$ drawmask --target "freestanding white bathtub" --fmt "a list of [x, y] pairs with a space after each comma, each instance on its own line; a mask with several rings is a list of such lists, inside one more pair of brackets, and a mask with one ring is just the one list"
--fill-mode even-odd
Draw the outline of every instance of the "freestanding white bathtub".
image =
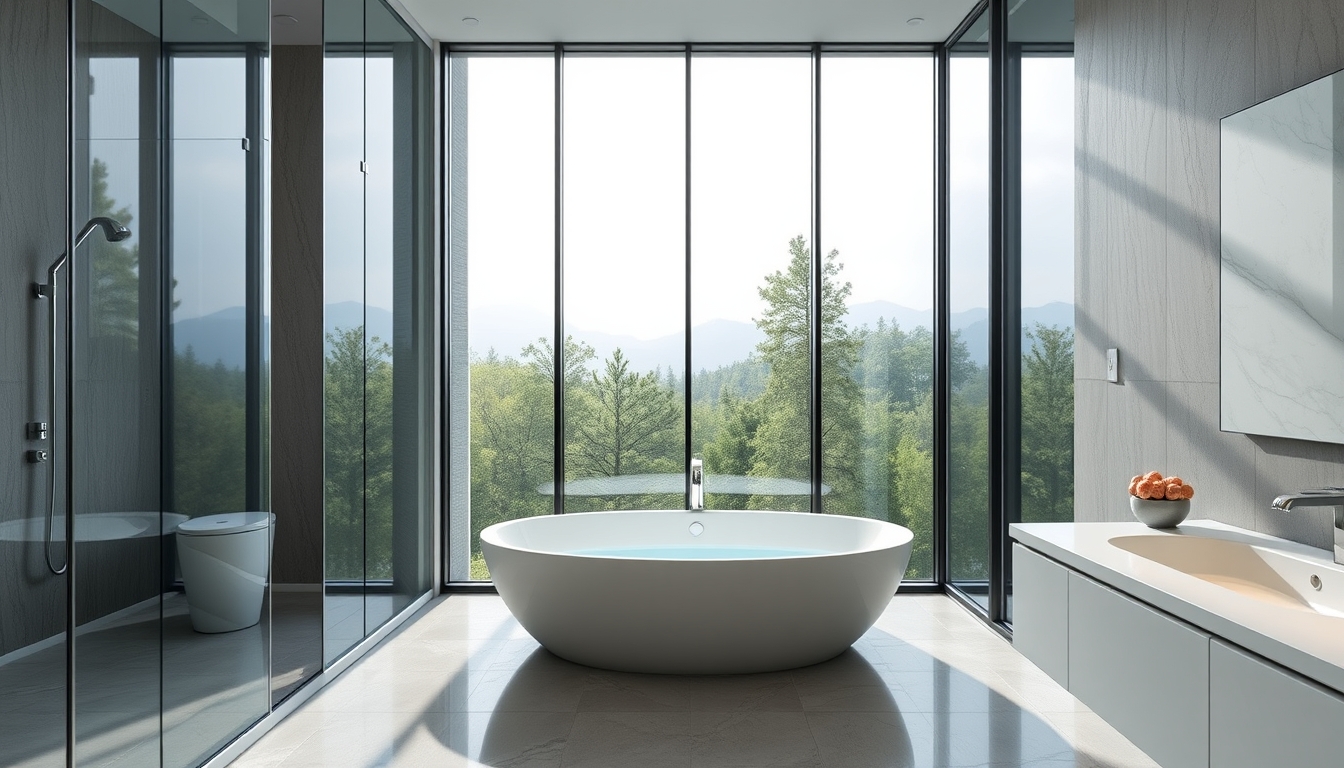
[[620, 671], [684, 674], [748, 673], [788, 669], [822, 662], [843, 652], [874, 624], [893, 596], [907, 568], [913, 536], [908, 529], [883, 521], [821, 514], [751, 511], [620, 511], [534, 517], [493, 525], [481, 532], [482, 550], [500, 596], [524, 628], [551, 653], [580, 664]]

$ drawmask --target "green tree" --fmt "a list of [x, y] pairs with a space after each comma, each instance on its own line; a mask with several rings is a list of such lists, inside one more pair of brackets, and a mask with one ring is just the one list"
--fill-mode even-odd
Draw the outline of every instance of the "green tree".
[[[366, 345], [363, 326], [348, 329], [337, 329], [327, 336], [328, 351], [324, 363], [324, 491], [327, 579], [361, 581], [365, 578], [365, 502], [366, 480], [365, 464], [366, 440], [365, 384], [370, 354], [376, 359], [382, 350], [372, 345]], [[370, 446], [369, 453], [379, 450], [379, 446]]]
[[[756, 324], [766, 337], [758, 346], [759, 357], [770, 369], [761, 401], [761, 421], [752, 442], [755, 458], [750, 475], [804, 480], [810, 477], [811, 306], [812, 256], [804, 238], [798, 235], [789, 242], [789, 262], [785, 269], [766, 276], [759, 293], [766, 306]], [[856, 482], [861, 393], [851, 375], [862, 342], [844, 321], [851, 284], [838, 282], [843, 267], [833, 249], [822, 261], [819, 297], [821, 306], [822, 474], [833, 493], [826, 505], [834, 511], [853, 514], [861, 511], [853, 495]], [[804, 497], [752, 497], [751, 508], [787, 507], [806, 509], [809, 501]]]
[[[92, 325], [97, 335], [121, 338], [135, 345], [138, 341], [139, 315], [139, 246], [108, 242], [100, 237], [90, 239], [91, 269], [91, 281], [90, 292]], [[108, 168], [106, 162], [95, 158], [92, 163], [90, 181], [90, 206], [92, 215], [111, 217], [128, 228], [134, 219], [129, 206], [118, 207], [117, 202], [108, 195]]]
[[1073, 521], [1074, 344], [1072, 328], [1046, 327], [1039, 323], [1026, 335], [1031, 344], [1023, 356], [1021, 388], [1022, 398], [1021, 432], [1022, 448], [1022, 520], [1032, 522]]
[[226, 368], [221, 362], [211, 364], [198, 361], [191, 347], [174, 356], [172, 364], [172, 510], [192, 516], [245, 509], [245, 423], [246, 381], [243, 370]]
[[[682, 403], [675, 390], [654, 371], [641, 374], [632, 370], [622, 351], [618, 347], [605, 362], [601, 371], [590, 371], [586, 387], [580, 393], [582, 406], [573, 409], [574, 439], [567, 446], [567, 473], [571, 479], [653, 473], [682, 472]], [[657, 500], [642, 494], [634, 497], [608, 497], [603, 506], [613, 509], [657, 505]]]
[[[722, 422], [712, 440], [705, 444], [702, 453], [705, 465], [709, 472], [708, 487], [712, 488], [714, 474], [742, 476], [750, 474], [755, 464], [755, 453], [754, 442], [762, 420], [759, 399], [747, 399], [734, 394], [732, 388], [725, 386], [718, 399], [718, 409]], [[706, 498], [706, 506], [717, 509], [746, 509], [749, 497], [738, 494], [719, 494], [709, 493]]]

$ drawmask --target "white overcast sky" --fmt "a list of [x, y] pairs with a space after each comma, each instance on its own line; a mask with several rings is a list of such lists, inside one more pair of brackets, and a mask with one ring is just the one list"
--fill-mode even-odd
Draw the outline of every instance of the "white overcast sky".
[[[570, 327], [650, 338], [681, 332], [684, 323], [685, 195], [684, 58], [568, 57], [565, 62], [565, 313]], [[810, 61], [807, 57], [696, 57], [692, 67], [692, 323], [718, 318], [748, 322], [761, 314], [757, 288], [766, 274], [785, 267], [789, 238], [809, 234], [811, 200]], [[882, 299], [920, 310], [932, 306], [933, 76], [930, 58], [833, 58], [822, 61], [822, 249], [838, 249], [856, 303]], [[474, 58], [469, 62], [468, 201], [469, 294], [472, 308], [510, 308], [522, 313], [547, 314], [553, 303], [554, 253], [553, 58]], [[1023, 306], [1073, 300], [1073, 60], [1054, 57], [1024, 63]], [[956, 59], [952, 87], [953, 311], [986, 306], [988, 82], [983, 60]]]
[[[684, 321], [685, 102], [683, 57], [570, 57], [565, 62], [565, 200], [566, 316], [571, 327], [650, 338], [681, 332]], [[747, 322], [761, 315], [757, 289], [764, 275], [786, 266], [788, 239], [810, 233], [810, 60], [806, 57], [695, 57], [692, 70], [692, 323], [719, 318]], [[823, 250], [838, 249], [856, 303], [882, 299], [920, 310], [932, 304], [932, 62], [922, 57], [829, 57], [823, 60], [822, 174]], [[471, 306], [547, 314], [552, 307], [554, 246], [553, 58], [473, 58], [469, 65], [469, 275]], [[242, 61], [216, 58], [175, 61], [176, 137], [191, 137], [175, 153], [174, 217], [197, 226], [173, 228], [179, 320], [243, 304], [242, 259], [226, 258], [243, 247], [241, 121]], [[1023, 84], [1023, 305], [1073, 300], [1073, 68], [1069, 57], [1025, 60]], [[390, 134], [391, 88], [368, 88], [369, 116], [339, 106], [359, 101], [329, 97], [326, 115], [327, 302], [361, 299], [366, 245], [377, 259], [392, 218], [380, 173], [358, 174], [362, 132]], [[984, 60], [957, 58], [952, 73], [952, 310], [986, 306], [988, 81]], [[134, 59], [94, 59], [90, 66], [97, 85], [89, 107], [94, 155], [109, 163], [111, 196], [136, 208], [139, 172]], [[328, 59], [326, 85], [333, 95], [390, 78], [390, 62]], [[392, 286], [371, 268], [366, 300], [390, 309]], [[364, 183], [373, 204], [361, 219]], [[190, 95], [209, 91], [211, 110]]]

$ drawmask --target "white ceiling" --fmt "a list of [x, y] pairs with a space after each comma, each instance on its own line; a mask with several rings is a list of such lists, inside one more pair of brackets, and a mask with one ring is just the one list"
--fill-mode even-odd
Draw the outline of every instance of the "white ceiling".
[[[452, 43], [535, 42], [943, 42], [975, 4], [975, 0], [399, 0], [432, 38]], [[480, 21], [473, 27], [461, 21], [467, 16]], [[911, 18], [922, 18], [921, 24], [909, 24]]]

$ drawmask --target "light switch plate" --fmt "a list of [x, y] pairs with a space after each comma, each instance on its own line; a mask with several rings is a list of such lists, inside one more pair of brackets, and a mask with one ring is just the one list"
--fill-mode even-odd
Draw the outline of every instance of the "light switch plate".
[[1114, 383], [1118, 383], [1118, 349], [1114, 348], [1107, 349], [1107, 368], [1106, 375], [1107, 381]]

